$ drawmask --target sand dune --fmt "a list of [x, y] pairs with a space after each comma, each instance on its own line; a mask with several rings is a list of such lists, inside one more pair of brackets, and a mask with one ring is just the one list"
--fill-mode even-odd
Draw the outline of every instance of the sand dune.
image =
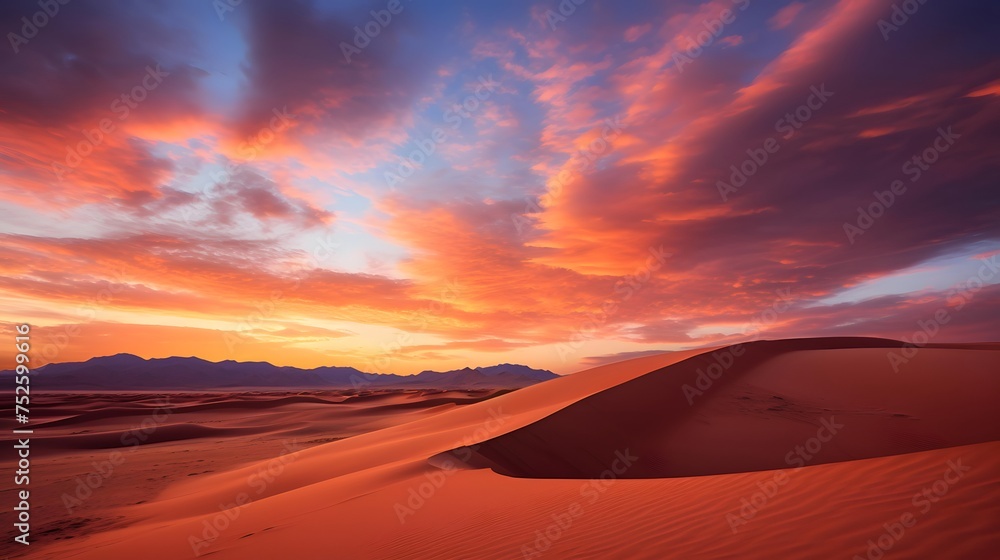
[[[736, 350], [730, 348], [690, 358], [589, 397], [557, 413], [514, 432], [479, 444], [469, 463], [513, 476], [545, 478], [597, 478], [617, 451], [627, 448], [644, 459], [621, 476], [627, 478], [651, 478], [733, 473], [862, 459], [1000, 440], [1000, 409], [990, 405], [1000, 393], [996, 351], [923, 348], [919, 359], [896, 374], [886, 358], [887, 349], [898, 348], [900, 344], [863, 339], [761, 341]], [[968, 413], [980, 410], [982, 415], [971, 422]], [[812, 449], [795, 450], [812, 440]]]
[[[990, 346], [937, 345], [919, 350], [896, 372], [887, 357], [900, 343], [874, 339], [810, 339], [752, 343], [742, 347], [669, 353], [603, 366], [470, 404], [450, 403], [412, 411], [395, 406], [413, 399], [404, 394], [367, 401], [367, 405], [393, 405], [390, 426], [300, 450], [276, 450], [270, 457], [198, 476], [177, 476], [147, 503], [109, 507], [103, 514], [122, 517], [114, 526], [39, 548], [36, 557], [85, 559], [268, 558], [291, 556], [306, 558], [794, 558], [865, 557], [872, 546], [888, 547], [893, 558], [986, 558], [1000, 547], [1000, 420], [995, 404], [1000, 392], [1000, 350]], [[186, 453], [208, 453], [215, 440], [191, 440]], [[309, 416], [285, 420], [307, 430]]]

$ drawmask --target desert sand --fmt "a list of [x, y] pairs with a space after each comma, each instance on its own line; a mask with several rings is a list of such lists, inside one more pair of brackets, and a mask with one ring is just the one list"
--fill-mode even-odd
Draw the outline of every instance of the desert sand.
[[[752, 342], [741, 346], [666, 353], [598, 367], [504, 394], [392, 392], [363, 395], [199, 395], [176, 404], [141, 446], [119, 446], [127, 458], [79, 508], [81, 522], [65, 518], [48, 528], [38, 510], [29, 557], [57, 559], [304, 558], [471, 558], [990, 558], [1000, 547], [1000, 345], [939, 345], [903, 351], [898, 342], [877, 339], [831, 338]], [[36, 465], [50, 512], [63, 508], [56, 495], [115, 450], [122, 425], [136, 425], [156, 414], [158, 395], [112, 402], [62, 396], [47, 425], [38, 426], [40, 449], [50, 448]]]

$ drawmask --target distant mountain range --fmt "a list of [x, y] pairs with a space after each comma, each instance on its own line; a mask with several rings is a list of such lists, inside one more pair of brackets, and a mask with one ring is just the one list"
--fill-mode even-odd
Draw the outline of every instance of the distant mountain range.
[[[515, 364], [506, 364], [441, 372], [425, 371], [415, 375], [379, 374], [362, 372], [352, 367], [327, 366], [309, 369], [273, 365], [265, 362], [239, 362], [233, 361], [211, 362], [195, 357], [174, 357], [149, 360], [125, 353], [111, 356], [93, 358], [84, 362], [46, 364], [32, 373], [32, 388], [40, 390], [197, 390], [239, 388], [302, 388], [325, 389], [428, 388], [441, 389], [520, 388], [558, 377], [552, 372]], [[14, 371], [2, 371], [0, 377], [12, 375]]]

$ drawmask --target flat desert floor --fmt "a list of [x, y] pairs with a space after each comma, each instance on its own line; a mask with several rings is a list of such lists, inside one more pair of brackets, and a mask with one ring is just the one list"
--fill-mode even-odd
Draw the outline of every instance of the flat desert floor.
[[64, 559], [301, 558], [383, 559], [606, 558], [990, 558], [1000, 547], [1000, 345], [935, 345], [915, 350], [881, 339], [832, 338], [753, 342], [740, 346], [666, 353], [603, 366], [512, 392], [425, 391], [100, 395], [47, 395], [32, 443], [32, 546], [7, 550], [11, 557]]

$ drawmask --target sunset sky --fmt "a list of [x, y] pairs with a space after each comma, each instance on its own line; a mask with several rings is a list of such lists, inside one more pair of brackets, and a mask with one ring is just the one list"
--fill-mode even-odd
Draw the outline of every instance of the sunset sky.
[[996, 39], [997, 3], [930, 0], [908, 15], [886, 0], [625, 2], [607, 0], [455, 3], [411, 1], [333, 2], [89, 2], [73, 0], [36, 27], [38, 2], [3, 2], [0, 17], [7, 41], [0, 56], [0, 301], [4, 364], [13, 353], [13, 325], [30, 323], [36, 362], [64, 362], [127, 351], [144, 357], [189, 356], [301, 366], [350, 365], [366, 371], [405, 373], [514, 362], [566, 373], [618, 357], [767, 337], [867, 335], [909, 339], [944, 309], [930, 342], [1000, 340], [1000, 43]]

